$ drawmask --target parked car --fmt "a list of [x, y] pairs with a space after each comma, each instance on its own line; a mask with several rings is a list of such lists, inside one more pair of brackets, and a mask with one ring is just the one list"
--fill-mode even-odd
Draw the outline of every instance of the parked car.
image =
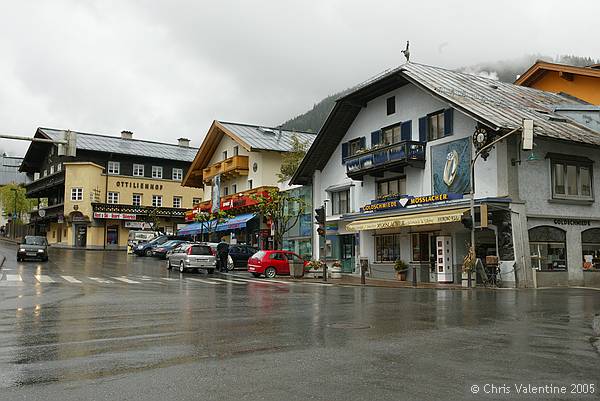
[[247, 263], [249, 258], [259, 250], [254, 247], [247, 245], [231, 245], [229, 249], [229, 254], [233, 262], [234, 268], [247, 268]]
[[211, 247], [205, 243], [183, 243], [167, 253], [167, 269], [177, 268], [182, 273], [188, 270], [196, 271], [200, 269], [205, 269], [208, 274], [212, 274], [216, 267], [217, 261], [215, 253]]
[[309, 263], [293, 252], [282, 250], [264, 250], [257, 252], [250, 257], [247, 262], [248, 270], [253, 276], [258, 277], [263, 274], [268, 278], [272, 278], [278, 275], [290, 275], [290, 263], [299, 263], [304, 267]]
[[128, 246], [133, 248], [140, 244], [146, 243], [160, 235], [160, 233], [156, 231], [138, 230], [130, 230], [128, 236]]
[[174, 239], [173, 236], [165, 235], [160, 235], [147, 242], [139, 244], [133, 247], [133, 251], [136, 255], [143, 256], [151, 256], [153, 249], [159, 246], [172, 239]]
[[157, 247], [152, 249], [152, 256], [157, 257], [161, 259], [165, 259], [168, 252], [172, 250], [181, 244], [186, 243], [187, 243], [187, 241], [179, 240], [170, 240]]
[[21, 261], [27, 258], [37, 258], [43, 261], [48, 261], [48, 253], [47, 251], [48, 245], [46, 237], [42, 236], [25, 236], [22, 242], [17, 250], [17, 261]]

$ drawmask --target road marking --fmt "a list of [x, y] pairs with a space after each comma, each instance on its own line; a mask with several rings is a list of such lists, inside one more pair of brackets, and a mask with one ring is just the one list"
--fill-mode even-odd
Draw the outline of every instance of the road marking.
[[223, 279], [217, 278], [212, 278], [212, 280], [214, 280], [229, 283], [245, 285], [246, 284], [245, 282], [230, 280]]
[[132, 280], [122, 277], [112, 277], [113, 279], [127, 283], [132, 284], [139, 284], [140, 282]]
[[312, 282], [302, 282], [302, 284], [316, 285], [325, 286], [333, 286], [333, 284], [326, 283]]
[[60, 276], [64, 279], [70, 283], [82, 283], [81, 281], [76, 279], [72, 276]]
[[179, 281], [179, 279], [172, 278], [166, 277], [162, 277], [163, 280], [172, 281]]
[[56, 282], [55, 280], [50, 277], [46, 275], [35, 275], [35, 278], [41, 283], [52, 283]]
[[[255, 283], [273, 285], [279, 285], [283, 283], [284, 282], [273, 282], [269, 280], [260, 280], [250, 279], [236, 278], [236, 280], [241, 281]], [[287, 284], [289, 283], [284, 283]]]
[[23, 281], [20, 275], [18, 274], [6, 274], [6, 280], [9, 281], [16, 281], [21, 282]]
[[190, 278], [186, 278], [186, 280], [190, 280], [204, 283], [209, 284], [215, 285], [219, 285], [219, 283], [212, 281], [205, 280], [197, 278], [193, 278], [189, 277]]
[[113, 282], [112, 281], [100, 278], [94, 277], [90, 277], [88, 278], [97, 282], [105, 284], [109, 284]]

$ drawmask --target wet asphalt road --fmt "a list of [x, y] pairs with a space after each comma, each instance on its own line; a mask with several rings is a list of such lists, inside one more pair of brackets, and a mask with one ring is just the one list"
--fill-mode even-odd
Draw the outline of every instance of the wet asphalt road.
[[[51, 262], [15, 262], [13, 245], [0, 242], [0, 253], [8, 256], [0, 275], [0, 400], [427, 400], [496, 399], [597, 399], [600, 382], [600, 357], [591, 344], [593, 315], [600, 312], [600, 291], [578, 289], [477, 291], [369, 288], [278, 282], [232, 281], [232, 276], [169, 273], [162, 262], [116, 252], [79, 252], [51, 249]], [[593, 396], [527, 397], [521, 395], [471, 396], [471, 385], [522, 383], [545, 384], [594, 383], [597, 390]], [[250, 279], [244, 272], [235, 275]]]

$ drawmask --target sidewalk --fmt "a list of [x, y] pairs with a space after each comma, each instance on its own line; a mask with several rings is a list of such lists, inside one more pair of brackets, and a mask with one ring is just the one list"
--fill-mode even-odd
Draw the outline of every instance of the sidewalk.
[[[397, 288], [445, 289], [460, 290], [467, 290], [468, 288], [461, 285], [455, 284], [422, 283], [417, 283], [417, 287], [413, 287], [411, 281], [388, 280], [384, 279], [376, 279], [366, 278], [365, 283], [366, 286], [378, 287]], [[343, 274], [341, 279], [333, 279], [329, 278], [327, 282], [331, 284], [345, 285], [362, 286], [360, 276], [345, 274]], [[323, 282], [322, 278], [315, 279], [309, 278], [303, 279], [291, 279], [291, 281], [317, 282], [321, 283]]]

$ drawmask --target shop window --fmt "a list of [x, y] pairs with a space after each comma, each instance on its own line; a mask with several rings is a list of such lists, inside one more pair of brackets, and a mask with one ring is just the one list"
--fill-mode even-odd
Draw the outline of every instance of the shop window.
[[144, 165], [142, 164], [133, 164], [133, 176], [144, 176]]
[[107, 229], [107, 245], [118, 245], [118, 240], [119, 226], [115, 225], [113, 226], [108, 226]]
[[173, 168], [172, 171], [172, 179], [177, 181], [181, 181], [183, 177], [183, 170], [179, 168]]
[[600, 270], [600, 229], [598, 228], [584, 230], [581, 235], [582, 245], [582, 250], [583, 270]]
[[430, 242], [428, 233], [413, 233], [411, 238], [412, 254], [412, 261], [419, 262], [430, 262]]
[[174, 196], [173, 199], [173, 207], [176, 208], [181, 208], [182, 202], [182, 197], [178, 196]]
[[394, 262], [400, 258], [400, 234], [390, 234], [388, 235], [375, 235], [375, 262]]
[[118, 204], [119, 202], [119, 193], [117, 192], [108, 192], [107, 197], [107, 202], [110, 204]]
[[428, 141], [432, 141], [444, 137], [444, 111], [439, 112], [428, 116]]
[[571, 161], [564, 161], [556, 159], [552, 159], [551, 165], [552, 183], [552, 190], [553, 198], [558, 199], [593, 200], [592, 179], [592, 163]]
[[396, 178], [389, 180], [377, 182], [377, 198], [384, 198], [395, 195], [401, 195], [406, 194], [406, 179], [403, 177], [399, 178]]
[[152, 166], [152, 178], [162, 179], [163, 177], [163, 170], [162, 166]]
[[332, 215], [337, 215], [351, 212], [350, 211], [349, 204], [350, 197], [350, 193], [349, 189], [341, 191], [331, 193], [332, 207]]
[[108, 170], [108, 174], [115, 175], [121, 174], [120, 173], [120, 163], [115, 161], [109, 161], [108, 164], [107, 168]]
[[83, 188], [77, 187], [71, 189], [71, 201], [82, 201], [83, 197]]
[[152, 206], [155, 207], [162, 207], [162, 196], [160, 195], [152, 195]]
[[541, 226], [529, 229], [530, 253], [531, 253], [532, 267], [544, 271], [563, 271], [567, 270], [566, 244], [566, 232], [556, 227], [546, 226]]
[[141, 206], [142, 204], [142, 194], [133, 194], [132, 197], [132, 205], [135, 206]]

